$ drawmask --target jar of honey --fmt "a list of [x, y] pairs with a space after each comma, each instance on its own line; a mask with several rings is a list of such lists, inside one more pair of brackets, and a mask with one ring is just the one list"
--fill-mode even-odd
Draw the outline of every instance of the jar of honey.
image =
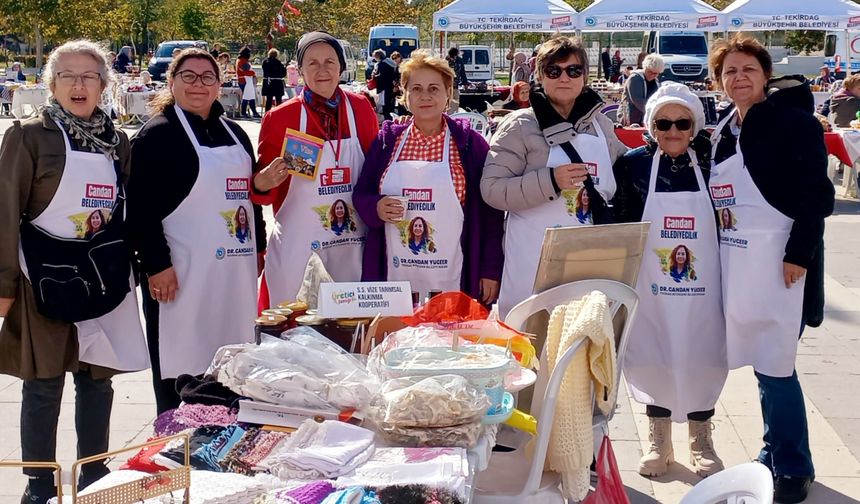
[[302, 326], [312, 328], [327, 338], [331, 339], [329, 334], [332, 330], [332, 320], [321, 317], [311, 314], [306, 314], [296, 318], [296, 322], [297, 326]]
[[281, 333], [288, 329], [289, 322], [288, 318], [281, 315], [262, 315], [255, 320], [255, 342], [260, 345], [263, 333], [276, 337], [280, 337]]
[[[364, 326], [365, 331], [366, 331], [372, 319], [362, 318], [348, 318], [346, 319], [337, 319], [335, 323], [335, 329], [332, 333], [330, 339], [342, 348], [348, 351], [352, 351], [352, 347], [353, 336], [360, 326]], [[356, 342], [357, 346], [360, 342]]]
[[278, 304], [278, 308], [283, 308], [288, 309], [292, 311], [292, 316], [290, 320], [290, 328], [296, 327], [295, 318], [305, 314], [308, 309], [307, 303], [299, 301], [286, 301]]

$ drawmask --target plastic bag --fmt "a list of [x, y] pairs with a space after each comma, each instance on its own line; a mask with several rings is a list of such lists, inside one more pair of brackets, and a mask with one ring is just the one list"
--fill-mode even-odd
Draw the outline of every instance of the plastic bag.
[[374, 396], [368, 410], [368, 418], [381, 426], [412, 427], [448, 427], [481, 420], [491, 403], [483, 390], [471, 385], [464, 377], [456, 375], [440, 375], [422, 379], [409, 377], [390, 380], [383, 384], [379, 393]]
[[297, 300], [307, 303], [309, 309], [314, 309], [318, 308], [320, 284], [334, 281], [326, 269], [324, 263], [316, 253], [312, 253], [305, 268], [302, 284], [296, 297]]
[[239, 350], [232, 346], [229, 352], [219, 353], [218, 363], [212, 367], [217, 380], [238, 394], [263, 402], [313, 409], [361, 410], [367, 407], [373, 390], [378, 386], [377, 381], [368, 374], [362, 362], [338, 347], [311, 328], [301, 327], [284, 332], [283, 339], [265, 336], [259, 346], [252, 343], [244, 345]]
[[484, 430], [484, 426], [479, 420], [455, 426], [430, 428], [432, 427], [425, 427], [376, 426], [375, 430], [385, 441], [393, 445], [404, 447], [450, 447], [471, 449], [476, 445]]
[[410, 326], [416, 326], [429, 323], [442, 328], [450, 327], [463, 322], [477, 320], [484, 320], [488, 318], [489, 312], [484, 306], [464, 293], [460, 292], [445, 292], [434, 297], [415, 311], [414, 315], [410, 317], [403, 317], [401, 321]]
[[598, 482], [595, 491], [584, 500], [582, 504], [631, 504], [621, 478], [610, 440], [608, 436], [604, 436], [597, 458], [596, 469], [598, 477]]
[[453, 332], [428, 326], [408, 327], [390, 334], [377, 346], [371, 351], [368, 357], [367, 368], [370, 373], [382, 380], [385, 375], [384, 357], [388, 352], [400, 348], [423, 347], [452, 347], [454, 342], [454, 336]]

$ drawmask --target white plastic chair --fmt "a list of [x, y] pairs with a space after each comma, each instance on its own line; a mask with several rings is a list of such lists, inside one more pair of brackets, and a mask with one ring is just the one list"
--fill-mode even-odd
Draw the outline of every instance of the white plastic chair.
[[481, 134], [486, 137], [487, 133], [489, 130], [489, 120], [482, 114], [474, 112], [459, 112], [449, 116], [453, 119], [468, 119], [473, 129], [477, 130]]
[[[531, 411], [538, 419], [537, 432], [533, 458], [527, 457], [524, 447], [509, 453], [495, 452], [486, 471], [477, 474], [473, 504], [510, 504], [527, 502], [531, 504], [563, 504], [565, 500], [560, 490], [561, 477], [556, 473], [543, 471], [552, 428], [552, 421], [540, 421], [540, 419], [551, 419], [555, 416], [557, 398], [563, 377], [576, 352], [585, 341], [581, 341], [566, 350], [551, 375], [547, 377], [547, 351], [545, 346], [541, 356], [541, 366], [536, 383]], [[506, 317], [505, 323], [515, 329], [522, 330], [528, 317], [545, 310], [550, 312], [557, 306], [588, 294], [595, 290], [602, 291], [611, 302], [610, 308], [614, 318], [622, 305], [626, 307], [627, 315], [623, 328], [618, 353], [616, 384], [620, 378], [622, 359], [631, 325], [638, 305], [638, 297], [635, 291], [625, 284], [608, 280], [585, 280], [562, 285], [532, 296], [515, 306]], [[606, 424], [609, 419], [597, 414], [593, 419], [593, 424]]]
[[699, 482], [681, 499], [680, 504], [715, 504], [723, 502], [730, 504], [772, 504], [774, 491], [772, 474], [763, 464], [752, 462], [739, 465], [726, 469]]

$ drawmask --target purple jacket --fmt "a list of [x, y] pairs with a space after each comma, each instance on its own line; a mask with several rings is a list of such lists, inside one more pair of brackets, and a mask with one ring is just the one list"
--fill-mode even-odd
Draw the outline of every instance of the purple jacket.
[[[480, 184], [484, 165], [489, 148], [485, 139], [464, 120], [455, 120], [444, 116], [459, 151], [466, 178], [466, 195], [461, 243], [464, 259], [461, 281], [461, 290], [474, 298], [480, 298], [480, 279], [485, 278], [500, 281], [504, 262], [502, 242], [503, 234], [504, 213], [487, 205], [481, 197]], [[396, 140], [409, 125], [385, 121], [369, 151], [353, 194], [353, 202], [357, 211], [368, 228], [363, 258], [362, 281], [383, 281], [387, 279], [387, 259], [384, 223], [377, 214], [377, 203], [382, 197], [379, 190], [382, 175], [393, 155]]]

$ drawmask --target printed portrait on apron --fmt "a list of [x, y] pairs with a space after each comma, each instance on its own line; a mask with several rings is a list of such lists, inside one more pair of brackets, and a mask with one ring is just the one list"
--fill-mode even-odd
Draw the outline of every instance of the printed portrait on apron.
[[659, 258], [661, 263], [662, 271], [673, 279], [677, 283], [693, 281], [697, 280], [697, 276], [693, 264], [695, 258], [691, 250], [686, 245], [680, 244], [672, 249], [656, 249], [655, 252]]
[[116, 186], [103, 184], [86, 183], [84, 193], [81, 199], [81, 207], [88, 210], [68, 216], [69, 220], [75, 225], [75, 237], [81, 239], [90, 239], [108, 223], [114, 203]]
[[589, 196], [586, 189], [583, 187], [580, 188], [571, 190], [563, 190], [562, 193], [567, 209], [568, 215], [574, 216], [580, 224], [593, 224]]
[[736, 216], [734, 214], [731, 209], [726, 207], [721, 209], [719, 213], [720, 216], [719, 221], [719, 227], [721, 231], [735, 231], [737, 230], [736, 226], [737, 222]]
[[322, 227], [338, 236], [356, 232], [357, 228], [355, 220], [356, 211], [343, 199], [338, 199], [329, 206], [324, 205], [315, 207], [315, 210], [320, 217]]
[[249, 210], [241, 204], [237, 209], [221, 212], [222, 217], [224, 218], [228, 234], [235, 239], [241, 244], [249, 243], [252, 238], [252, 233], [250, 221]]

